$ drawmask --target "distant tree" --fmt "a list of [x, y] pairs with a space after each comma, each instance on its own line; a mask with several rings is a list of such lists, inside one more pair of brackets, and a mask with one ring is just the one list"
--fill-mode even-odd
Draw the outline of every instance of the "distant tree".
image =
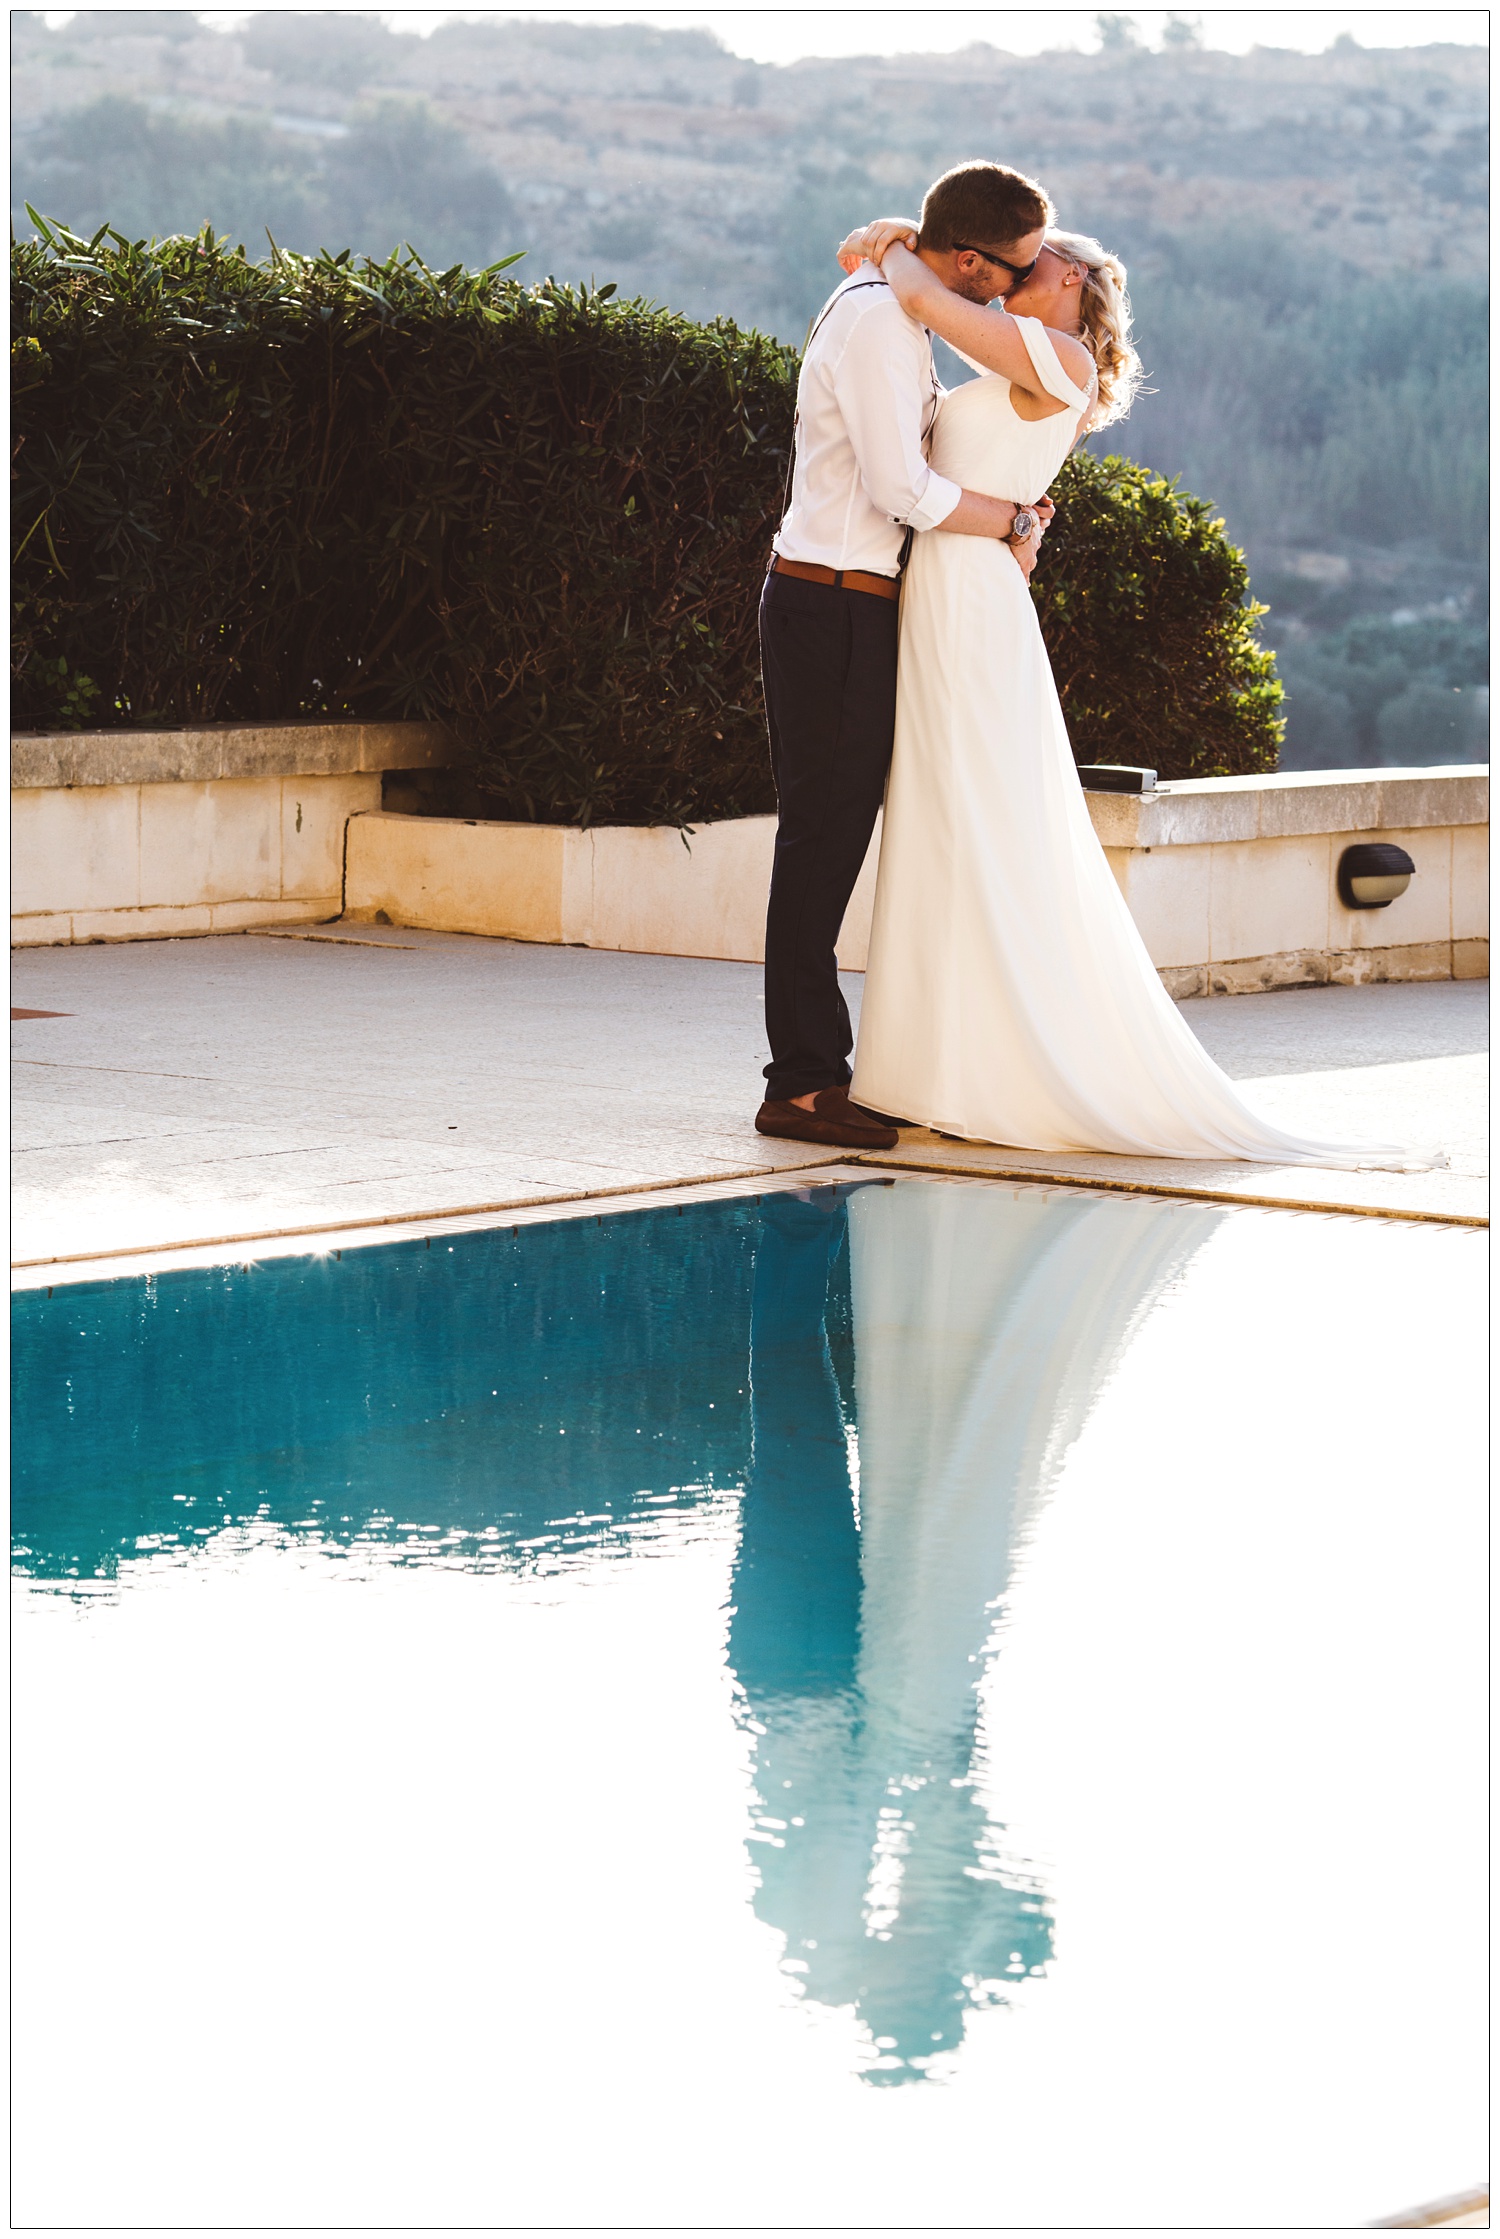
[[517, 246], [515, 211], [504, 185], [422, 101], [384, 95], [357, 114], [347, 139], [332, 143], [325, 158], [323, 242], [355, 240], [366, 253], [382, 258], [403, 241], [412, 241], [430, 264], [482, 263]]
[[1375, 727], [1380, 767], [1464, 762], [1488, 757], [1488, 688], [1445, 685], [1426, 679], [1416, 679], [1379, 711]]
[[1285, 688], [1288, 730], [1284, 759], [1289, 767], [1358, 767], [1451, 762], [1486, 758], [1488, 731], [1488, 635], [1483, 625], [1437, 615], [1401, 622], [1365, 614], [1337, 629], [1283, 646], [1277, 657]]
[[270, 10], [253, 13], [240, 34], [247, 60], [286, 84], [315, 86], [349, 93], [381, 77], [402, 58], [396, 37], [377, 17], [357, 12]]
[[24, 237], [31, 233], [25, 202], [87, 235], [106, 223], [133, 239], [199, 231], [204, 223], [259, 252], [269, 232], [281, 246], [309, 252], [337, 240], [381, 256], [408, 239], [431, 264], [484, 263], [518, 246], [518, 219], [503, 183], [423, 102], [386, 96], [357, 111], [348, 135], [330, 142], [277, 131], [262, 119], [233, 117], [210, 121], [113, 95], [57, 117], [41, 132], [18, 141], [14, 160], [15, 230]]
[[135, 38], [165, 38], [176, 45], [199, 35], [200, 27], [196, 12], [184, 9], [142, 9], [125, 11], [101, 10], [80, 10], [73, 14], [67, 27], [70, 38], [82, 41], [119, 38], [123, 33]]
[[1209, 495], [1241, 538], [1382, 544], [1427, 537], [1437, 552], [1472, 561], [1485, 552], [1488, 492], [1486, 447], [1487, 303], [1482, 276], [1413, 274], [1394, 289], [1322, 250], [1315, 291], [1287, 284], [1302, 252], [1297, 241], [1265, 231], [1224, 227], [1159, 230], [1112, 223], [1106, 212], [1078, 215], [1128, 259], [1139, 341], [1151, 379], [1128, 421], [1109, 431], [1109, 444]]
[[[878, 183], [861, 163], [852, 161], [828, 165], [805, 163], [792, 172], [781, 204], [767, 226], [775, 270], [774, 287], [757, 306], [758, 317], [785, 341], [802, 348], [810, 322], [843, 278], [833, 258], [838, 243], [852, 227], [893, 206], [893, 189]], [[920, 191], [914, 188], [911, 199], [920, 201]]]
[[[1353, 710], [1347, 697], [1308, 676], [1286, 673], [1284, 705], [1287, 727], [1279, 764], [1286, 769], [1333, 769], [1361, 766]], [[1285, 660], [1278, 663], [1285, 673]]]
[[1142, 44], [1138, 22], [1133, 15], [1115, 12], [1099, 12], [1094, 19], [1101, 51], [1116, 52], [1140, 48]]
[[1162, 29], [1162, 44], [1165, 49], [1189, 50], [1202, 48], [1204, 41], [1202, 18], [1169, 11]]
[[316, 230], [317, 193], [306, 146], [274, 133], [263, 121], [243, 118], [206, 120], [151, 108], [139, 101], [110, 94], [57, 116], [38, 132], [18, 135], [13, 152], [14, 229], [24, 238], [32, 233], [25, 202], [88, 236], [104, 223], [131, 237], [197, 232], [206, 222], [235, 239], [264, 247], [266, 228], [286, 243], [302, 243]]

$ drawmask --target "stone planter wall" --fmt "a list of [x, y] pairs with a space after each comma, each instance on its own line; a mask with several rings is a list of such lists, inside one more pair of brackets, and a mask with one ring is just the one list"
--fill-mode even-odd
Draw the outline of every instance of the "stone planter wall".
[[[1487, 975], [1487, 771], [1468, 766], [1445, 770], [1320, 773], [1176, 783], [1141, 798], [1095, 793], [1086, 796], [1096, 830], [1165, 983], [1174, 994], [1237, 993], [1295, 984]], [[701, 827], [687, 839], [673, 831], [607, 827], [590, 831], [366, 813], [351, 821], [347, 856], [346, 918], [578, 945], [760, 962], [774, 827], [770, 817]], [[1335, 873], [1344, 846], [1375, 835], [1406, 847], [1418, 868], [1407, 894], [1385, 910], [1347, 911], [1336, 894]], [[844, 924], [838, 955], [846, 970], [865, 966], [879, 844], [879, 827]]]
[[[1166, 986], [1176, 995], [1253, 992], [1282, 985], [1378, 980], [1485, 977], [1488, 972], [1488, 770], [1464, 765], [1423, 770], [1291, 773], [1255, 778], [1184, 781], [1142, 797], [1090, 794], [1092, 821]], [[1336, 869], [1345, 846], [1375, 837], [1404, 847], [1418, 867], [1406, 894], [1383, 910], [1348, 910], [1337, 894]]]
[[[587, 947], [760, 962], [775, 829], [770, 816], [701, 826], [686, 835], [670, 828], [603, 827], [587, 831], [519, 824], [482, 823], [388, 814], [364, 814], [350, 822], [345, 917]], [[878, 858], [879, 827], [846, 916], [839, 954], [846, 969], [864, 970]]]
[[[760, 962], [774, 831], [770, 817], [677, 830], [609, 827], [588, 831], [383, 812], [382, 773], [445, 767], [452, 744], [435, 725], [307, 725], [17, 738], [13, 743], [13, 941], [24, 945], [171, 936], [342, 918], [555, 943]], [[1231, 993], [1325, 981], [1475, 977], [1487, 974], [1487, 770], [1464, 766], [1434, 770], [1322, 773], [1179, 782], [1142, 797], [1086, 795], [1096, 831], [1164, 981], [1174, 994]], [[1418, 864], [1410, 890], [1385, 911], [1346, 911], [1334, 877], [1344, 846], [1371, 836], [1397, 841]], [[864, 969], [879, 848], [878, 828], [839, 943], [845, 968]]]
[[336, 918], [342, 909], [345, 835], [351, 816], [380, 806], [384, 770], [441, 763], [452, 751], [440, 728], [414, 724], [307, 724], [180, 731], [17, 736], [12, 742], [12, 944], [45, 945], [197, 934]]

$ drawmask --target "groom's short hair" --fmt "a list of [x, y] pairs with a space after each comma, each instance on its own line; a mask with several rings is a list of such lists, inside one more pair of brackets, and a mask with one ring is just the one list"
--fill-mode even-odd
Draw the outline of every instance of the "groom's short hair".
[[1055, 213], [1047, 193], [1038, 183], [1003, 165], [977, 160], [952, 167], [928, 188], [922, 207], [919, 247], [949, 251], [960, 241], [1000, 247], [1054, 223]]

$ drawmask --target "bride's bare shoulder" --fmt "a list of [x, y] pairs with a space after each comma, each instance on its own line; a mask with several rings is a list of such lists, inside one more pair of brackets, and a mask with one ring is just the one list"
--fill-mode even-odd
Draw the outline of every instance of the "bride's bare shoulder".
[[1097, 371], [1095, 362], [1087, 349], [1071, 334], [1050, 328], [1046, 330], [1066, 374], [1080, 389], [1089, 390]]

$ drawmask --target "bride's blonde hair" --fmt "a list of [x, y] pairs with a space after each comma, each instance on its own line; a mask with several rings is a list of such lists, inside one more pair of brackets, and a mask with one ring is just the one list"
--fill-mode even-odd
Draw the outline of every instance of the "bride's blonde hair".
[[1093, 424], [1097, 428], [1126, 415], [1143, 379], [1141, 362], [1131, 340], [1131, 313], [1125, 265], [1092, 237], [1051, 227], [1045, 235], [1047, 247], [1086, 269], [1081, 289], [1081, 338], [1098, 367], [1099, 401]]

